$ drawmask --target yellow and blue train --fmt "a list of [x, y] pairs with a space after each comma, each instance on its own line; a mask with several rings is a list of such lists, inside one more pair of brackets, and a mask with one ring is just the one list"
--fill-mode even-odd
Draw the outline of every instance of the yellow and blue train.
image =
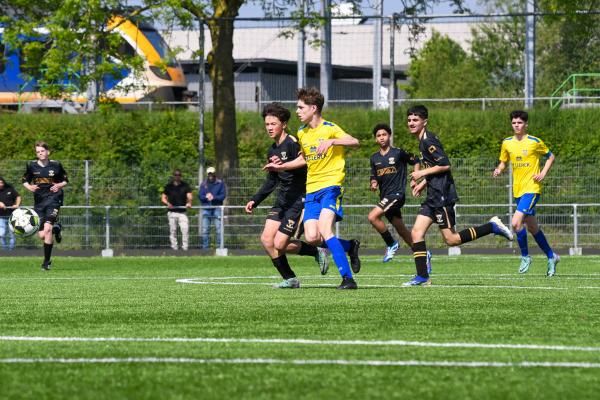
[[[168, 46], [161, 35], [153, 26], [143, 23], [135, 23], [128, 19], [116, 16], [108, 23], [108, 28], [114, 30], [120, 34], [125, 43], [120, 50], [125, 54], [132, 56], [138, 54], [144, 61], [143, 71], [134, 73], [126, 69], [121, 69], [121, 75], [117, 77], [107, 74], [102, 81], [103, 91], [103, 97], [122, 103], [133, 103], [141, 101], [182, 101], [184, 93], [187, 89], [186, 80], [180, 64], [174, 59], [170, 60]], [[23, 63], [19, 51], [8, 48], [2, 42], [2, 30], [0, 27], [0, 52], [4, 52], [4, 57], [0, 58], [0, 105], [19, 104], [43, 99], [35, 78], [26, 78], [21, 67]], [[70, 100], [78, 102], [86, 102], [85, 93], [80, 93], [72, 96]]]

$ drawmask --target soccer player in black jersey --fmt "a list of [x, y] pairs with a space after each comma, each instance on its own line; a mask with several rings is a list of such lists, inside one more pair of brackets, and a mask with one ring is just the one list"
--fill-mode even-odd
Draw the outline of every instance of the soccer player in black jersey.
[[407, 109], [407, 123], [410, 133], [417, 137], [419, 141], [420, 159], [422, 168], [412, 173], [411, 178], [419, 183], [411, 186], [413, 195], [417, 196], [427, 187], [427, 195], [419, 211], [411, 233], [413, 244], [413, 253], [416, 266], [417, 274], [412, 280], [402, 284], [406, 286], [431, 285], [431, 281], [427, 269], [427, 250], [425, 242], [425, 235], [430, 226], [434, 223], [438, 225], [444, 240], [449, 246], [455, 246], [475, 240], [492, 233], [503, 236], [508, 240], [513, 240], [512, 234], [497, 216], [492, 217], [488, 223], [456, 232], [454, 206], [458, 199], [457, 193], [452, 175], [450, 162], [438, 137], [426, 129], [428, 118], [428, 111], [425, 106], [419, 105]]
[[382, 219], [384, 215], [393, 226], [406, 244], [412, 249], [412, 242], [411, 233], [403, 222], [401, 210], [405, 202], [405, 196], [407, 176], [407, 164], [413, 165], [415, 171], [419, 169], [419, 158], [412, 154], [408, 153], [402, 149], [391, 146], [392, 131], [389, 125], [381, 123], [375, 126], [373, 130], [373, 136], [381, 148], [370, 157], [371, 172], [370, 183], [370, 189], [375, 192], [379, 187], [380, 201], [371, 211], [368, 216], [368, 220], [382, 237], [387, 246], [386, 252], [383, 259], [384, 263], [391, 261], [399, 247], [399, 243], [392, 236]]
[[51, 263], [51, 256], [53, 245], [53, 233], [58, 244], [62, 241], [61, 226], [57, 221], [60, 208], [63, 204], [63, 188], [67, 185], [68, 181], [67, 175], [60, 162], [49, 159], [50, 152], [48, 144], [42, 140], [35, 143], [35, 150], [37, 159], [28, 163], [22, 179], [23, 185], [27, 190], [33, 193], [34, 199], [34, 209], [40, 218], [40, 229], [38, 235], [44, 244], [44, 260], [41, 266], [42, 270], [49, 270]]
[[[281, 288], [300, 288], [300, 282], [291, 268], [286, 257], [286, 252], [296, 254], [313, 256], [319, 264], [322, 274], [327, 273], [328, 265], [327, 250], [297, 240], [302, 233], [302, 218], [306, 188], [307, 167], [303, 166], [296, 169], [269, 172], [265, 181], [259, 190], [246, 205], [245, 210], [249, 214], [279, 186], [277, 197], [274, 205], [269, 212], [261, 237], [262, 244], [273, 264], [284, 280], [274, 287]], [[262, 113], [268, 135], [276, 142], [268, 149], [267, 158], [269, 162], [275, 156], [283, 163], [295, 160], [301, 152], [300, 145], [296, 139], [285, 132], [291, 113], [287, 109], [276, 103], [272, 103], [265, 106]]]

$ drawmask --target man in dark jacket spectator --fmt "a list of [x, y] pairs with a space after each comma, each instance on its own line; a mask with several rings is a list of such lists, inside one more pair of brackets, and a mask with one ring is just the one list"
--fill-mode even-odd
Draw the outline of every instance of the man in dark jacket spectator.
[[201, 183], [199, 194], [198, 196], [202, 206], [202, 240], [201, 249], [208, 249], [210, 244], [210, 239], [211, 225], [215, 224], [217, 247], [221, 247], [221, 223], [222, 215], [221, 208], [226, 196], [226, 187], [223, 181], [215, 176], [216, 171], [214, 167], [209, 167], [207, 170], [207, 179]]

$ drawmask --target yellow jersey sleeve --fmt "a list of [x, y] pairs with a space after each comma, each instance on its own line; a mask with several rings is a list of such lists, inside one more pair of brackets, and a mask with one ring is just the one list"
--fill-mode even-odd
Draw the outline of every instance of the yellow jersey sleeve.
[[539, 143], [537, 143], [537, 153], [541, 156], [545, 156], [549, 154], [550, 152], [549, 148], [546, 145], [541, 139], [539, 139]]
[[505, 163], [509, 161], [510, 160], [510, 156], [509, 152], [507, 148], [507, 141], [512, 138], [508, 138], [502, 141], [501, 148], [499, 160]]
[[307, 193], [313, 193], [330, 186], [342, 186], [345, 176], [345, 154], [343, 146], [331, 146], [325, 154], [317, 154], [317, 149], [322, 141], [333, 139], [337, 139], [348, 135], [338, 126], [328, 121], [325, 121], [316, 128], [311, 128], [308, 126], [302, 126], [298, 132], [298, 136], [307, 165], [307, 183], [306, 185]]

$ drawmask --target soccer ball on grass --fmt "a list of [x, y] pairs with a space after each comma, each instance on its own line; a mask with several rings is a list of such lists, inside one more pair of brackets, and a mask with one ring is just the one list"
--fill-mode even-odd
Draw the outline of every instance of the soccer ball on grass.
[[13, 211], [10, 217], [9, 222], [9, 226], [10, 230], [20, 237], [26, 237], [30, 236], [34, 234], [38, 231], [39, 227], [40, 220], [38, 215], [33, 209], [25, 207], [21, 207]]

